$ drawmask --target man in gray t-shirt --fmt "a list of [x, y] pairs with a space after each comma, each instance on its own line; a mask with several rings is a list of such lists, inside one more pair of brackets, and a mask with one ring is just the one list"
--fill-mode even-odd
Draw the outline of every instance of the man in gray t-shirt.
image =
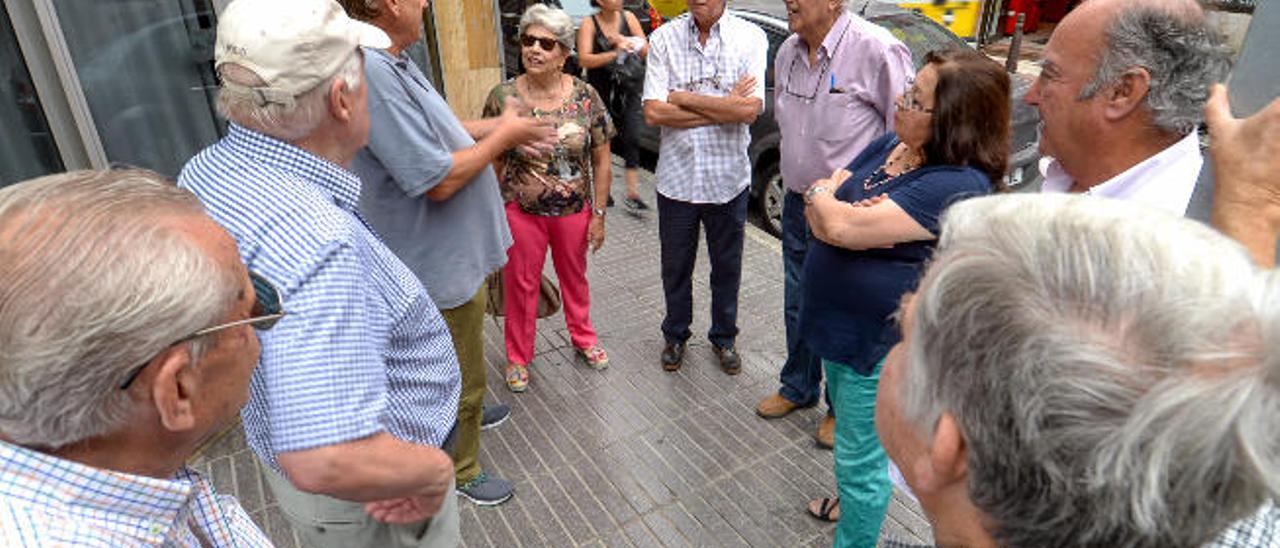
[[360, 211], [395, 254], [419, 277], [447, 322], [460, 364], [462, 384], [456, 430], [455, 471], [459, 493], [481, 505], [500, 504], [512, 495], [512, 485], [504, 479], [483, 474], [477, 460], [485, 383], [485, 367], [483, 351], [484, 279], [505, 264], [511, 239], [492, 162], [500, 153], [517, 146], [555, 139], [553, 128], [511, 112], [498, 118], [464, 123], [458, 120], [442, 97], [403, 50], [422, 36], [421, 6], [379, 1], [374, 9], [362, 0], [341, 1], [348, 13], [382, 28], [394, 41], [388, 50], [364, 49], [370, 125], [369, 144], [356, 155], [351, 167], [363, 180]]

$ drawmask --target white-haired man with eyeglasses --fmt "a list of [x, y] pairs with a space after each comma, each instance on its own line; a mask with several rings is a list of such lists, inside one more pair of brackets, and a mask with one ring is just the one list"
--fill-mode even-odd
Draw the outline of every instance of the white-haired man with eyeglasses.
[[370, 123], [360, 47], [386, 48], [391, 42], [381, 29], [350, 19], [334, 0], [234, 0], [220, 15], [215, 63], [223, 82], [216, 104], [230, 122], [228, 135], [196, 156], [184, 168], [178, 181], [201, 197], [212, 217], [230, 230], [247, 265], [279, 286], [291, 312], [262, 340], [262, 356], [242, 418], [249, 446], [265, 465], [265, 482], [307, 547], [454, 546], [460, 538], [452, 461], [447, 451], [456, 419], [460, 386], [458, 363], [445, 322], [419, 280], [374, 233], [359, 212], [360, 179], [346, 167], [368, 140]]
[[138, 170], [72, 172], [29, 180], [0, 190], [0, 544], [7, 546], [271, 546], [233, 497], [215, 494], [211, 483], [184, 465], [194, 452], [234, 423], [238, 411], [248, 398], [250, 377], [260, 355], [256, 329], [267, 330], [284, 315], [277, 291], [247, 270], [230, 235], [205, 215], [196, 197], [155, 173]]

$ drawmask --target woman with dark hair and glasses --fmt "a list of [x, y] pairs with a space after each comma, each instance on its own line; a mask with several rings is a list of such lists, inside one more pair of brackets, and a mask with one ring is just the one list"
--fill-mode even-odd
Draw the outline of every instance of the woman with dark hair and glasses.
[[[941, 213], [955, 201], [1001, 189], [1008, 156], [1010, 101], [1010, 79], [1001, 66], [974, 50], [930, 51], [923, 66], [897, 101], [894, 132], [871, 142], [847, 167], [813, 183], [805, 193], [807, 221], [818, 242], [810, 247], [802, 275], [803, 299], [799, 323], [813, 351], [822, 358], [832, 404], [836, 411], [834, 455], [840, 514], [835, 546], [875, 546], [891, 492], [887, 460], [875, 431], [874, 406], [881, 361], [900, 337], [892, 316], [902, 296], [914, 287], [937, 238]], [[830, 510], [831, 500], [811, 502], [822, 510]]]
[[638, 194], [639, 136], [643, 123], [640, 97], [644, 73], [643, 60], [647, 54], [648, 46], [641, 24], [634, 14], [623, 8], [623, 0], [591, 0], [592, 5], [599, 8], [599, 12], [583, 20], [577, 35], [579, 63], [586, 71], [586, 79], [607, 102], [608, 110], [618, 129], [615, 151], [623, 158], [625, 167], [626, 197], [624, 203], [629, 210], [637, 211], [650, 209]]
[[589, 315], [590, 298], [586, 270], [587, 249], [598, 250], [604, 241], [605, 206], [610, 190], [610, 140], [615, 132], [603, 101], [589, 84], [561, 71], [572, 50], [574, 32], [571, 18], [562, 10], [535, 3], [525, 11], [519, 23], [524, 73], [493, 88], [485, 105], [484, 117], [501, 115], [508, 100], [514, 98], [538, 118], [554, 124], [559, 138], [551, 153], [520, 148], [509, 150], [495, 161], [513, 241], [503, 273], [505, 307], [506, 380], [511, 391], [524, 392], [529, 382], [528, 366], [532, 360], [536, 327], [536, 301], [546, 253], [549, 246], [563, 297], [563, 310], [573, 346], [591, 369], [605, 369], [609, 357], [599, 343]]

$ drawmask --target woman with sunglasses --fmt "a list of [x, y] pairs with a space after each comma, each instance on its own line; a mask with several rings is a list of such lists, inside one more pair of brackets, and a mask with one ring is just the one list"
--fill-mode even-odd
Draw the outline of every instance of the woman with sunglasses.
[[639, 134], [643, 126], [642, 109], [640, 98], [643, 84], [643, 61], [648, 51], [648, 45], [640, 22], [634, 14], [623, 8], [623, 0], [591, 0], [592, 5], [599, 8], [599, 12], [583, 20], [577, 35], [579, 63], [586, 71], [586, 79], [607, 103], [608, 110], [618, 129], [614, 150], [623, 158], [625, 169], [626, 196], [624, 203], [631, 212], [650, 209], [638, 194], [639, 164]]
[[508, 362], [505, 378], [511, 391], [524, 392], [529, 382], [528, 367], [533, 356], [536, 325], [536, 298], [546, 253], [549, 246], [562, 293], [564, 314], [573, 345], [591, 369], [605, 369], [608, 364], [607, 354], [600, 346], [589, 316], [590, 297], [586, 273], [587, 248], [597, 251], [605, 238], [605, 210], [611, 179], [609, 143], [615, 132], [602, 99], [587, 83], [561, 71], [572, 50], [573, 23], [565, 11], [535, 3], [524, 12], [519, 23], [524, 73], [493, 88], [485, 105], [484, 116], [498, 116], [513, 97], [535, 117], [555, 124], [559, 140], [553, 151], [545, 153], [521, 148], [509, 150], [495, 162], [513, 239], [503, 273], [505, 309], [505, 340]]
[[[872, 141], [847, 167], [813, 183], [805, 193], [807, 221], [818, 243], [811, 245], [802, 270], [803, 298], [799, 325], [814, 352], [821, 357], [836, 418], [834, 456], [840, 516], [834, 546], [875, 546], [892, 489], [886, 457], [875, 430], [874, 407], [881, 361], [900, 336], [891, 317], [903, 295], [913, 289], [938, 235], [939, 219], [946, 207], [959, 200], [1000, 189], [1007, 163], [1010, 107], [1010, 79], [999, 65], [974, 50], [930, 51], [917, 75], [897, 101], [894, 132]], [[831, 514], [832, 500], [821, 499], [810, 504], [810, 512]]]

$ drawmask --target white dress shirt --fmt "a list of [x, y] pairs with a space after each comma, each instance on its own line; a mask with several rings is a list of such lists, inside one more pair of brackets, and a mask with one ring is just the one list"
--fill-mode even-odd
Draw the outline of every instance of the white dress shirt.
[[[1136, 202], [1160, 208], [1179, 215], [1185, 215], [1203, 164], [1203, 159], [1200, 151], [1198, 131], [1193, 131], [1183, 139], [1110, 179], [1089, 189], [1085, 194]], [[1068, 192], [1074, 181], [1054, 158], [1046, 157], [1041, 159], [1040, 169], [1045, 178], [1041, 192]]]

